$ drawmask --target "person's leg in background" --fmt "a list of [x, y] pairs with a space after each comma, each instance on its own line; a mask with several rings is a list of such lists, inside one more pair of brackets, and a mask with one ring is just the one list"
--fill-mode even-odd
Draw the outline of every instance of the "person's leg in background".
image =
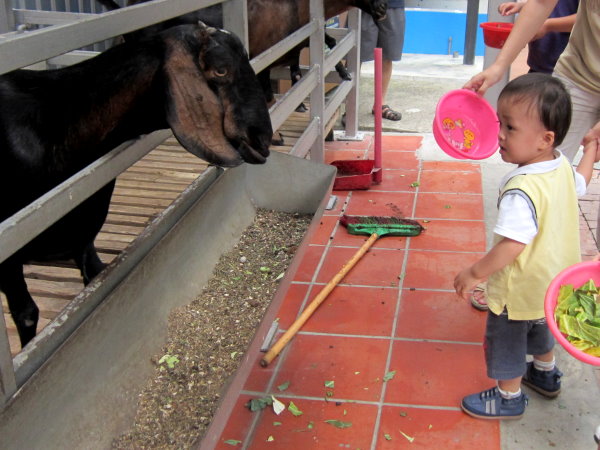
[[560, 146], [557, 147], [572, 163], [580, 147], [580, 143], [585, 135], [600, 119], [600, 94], [595, 94], [580, 88], [570, 80], [556, 73], [552, 75], [561, 80], [569, 92], [571, 96], [573, 110], [572, 115], [571, 124], [568, 132]]
[[[391, 107], [387, 105], [385, 100], [389, 87], [393, 70], [393, 61], [399, 61], [402, 55], [405, 25], [405, 14], [404, 7], [398, 8], [388, 8], [387, 15], [385, 19], [379, 22], [374, 22], [371, 16], [363, 13], [361, 23], [361, 62], [374, 60], [373, 51], [376, 47], [382, 48], [382, 118], [395, 121], [400, 120], [402, 116], [400, 112], [394, 111]], [[374, 115], [376, 111], [372, 111]]]
[[[568, 79], [556, 73], [552, 74], [562, 81], [571, 95], [572, 105], [573, 109], [571, 123], [569, 130], [562, 143], [557, 147], [572, 163], [579, 150], [581, 142], [586, 133], [600, 120], [600, 94], [587, 91], [582, 89]], [[596, 230], [596, 243], [600, 245], [600, 225]], [[600, 207], [598, 213], [598, 224], [600, 224]]]

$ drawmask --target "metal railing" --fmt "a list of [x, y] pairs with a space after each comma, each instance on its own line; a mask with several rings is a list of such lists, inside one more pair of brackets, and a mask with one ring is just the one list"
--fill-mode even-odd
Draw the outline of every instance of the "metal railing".
[[[15, 9], [9, 0], [0, 1], [0, 74], [24, 67], [46, 68], [55, 65], [68, 65], [96, 55], [97, 52], [80, 50], [131, 31], [214, 4], [223, 3], [224, 28], [236, 33], [248, 47], [247, 0], [157, 0], [113, 11], [96, 14], [92, 12], [41, 11], [41, 0], [15, 0]], [[270, 110], [273, 129], [279, 128], [302, 100], [310, 96], [310, 123], [289, 153], [303, 158], [309, 153], [312, 160], [323, 162], [324, 127], [342, 102], [346, 101], [348, 115], [346, 134], [357, 133], [358, 59], [360, 12], [353, 9], [349, 15], [350, 28], [334, 50], [325, 55], [323, 51], [324, 33], [323, 3], [319, 0], [310, 0], [310, 22], [300, 29], [252, 60], [251, 64], [257, 74], [297, 45], [310, 38], [310, 67], [306, 76], [277, 101]], [[0, 262], [4, 261], [20, 248], [154, 148], [170, 135], [170, 130], [161, 130], [139, 139], [124, 143], [0, 224]], [[0, 409], [54, 351], [70, 333], [53, 333], [43, 339], [36, 337], [32, 346], [28, 346], [12, 360], [4, 320], [0, 320]], [[342, 57], [346, 57], [353, 81], [341, 81], [334, 94], [326, 100], [324, 94], [324, 78]], [[85, 318], [85, 314], [75, 318], [73, 314], [60, 325], [67, 330], [74, 330]], [[125, 278], [128, 272], [124, 270], [114, 284]], [[49, 0], [51, 9], [56, 7], [56, 0]], [[85, 297], [86, 288], [74, 300]], [[23, 32], [38, 25], [43, 27], [30, 31]], [[96, 305], [87, 307], [89, 313]], [[83, 0], [78, 1], [84, 11]]]

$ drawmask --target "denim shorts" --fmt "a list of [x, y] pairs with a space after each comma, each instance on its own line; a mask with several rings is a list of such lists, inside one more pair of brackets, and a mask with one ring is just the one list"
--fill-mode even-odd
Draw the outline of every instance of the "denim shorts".
[[485, 356], [488, 376], [493, 379], [500, 380], [512, 379], [523, 375], [526, 370], [526, 355], [540, 355], [550, 352], [554, 347], [555, 341], [547, 325], [545, 318], [534, 320], [510, 320], [506, 311], [499, 315], [488, 312], [484, 345]]
[[382, 58], [392, 61], [399, 61], [402, 56], [405, 31], [405, 12], [404, 8], [388, 8], [385, 20], [376, 23], [371, 16], [367, 14], [361, 14], [361, 39], [360, 54], [361, 62], [370, 61], [374, 59], [374, 55], [373, 50], [377, 47], [382, 48]]

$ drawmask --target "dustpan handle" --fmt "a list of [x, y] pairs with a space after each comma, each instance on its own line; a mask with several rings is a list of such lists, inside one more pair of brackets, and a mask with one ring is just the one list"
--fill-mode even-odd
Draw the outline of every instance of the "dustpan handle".
[[259, 364], [263, 367], [267, 367], [270, 362], [278, 355], [304, 324], [318, 307], [327, 297], [330, 293], [344, 277], [364, 255], [378, 238], [379, 234], [373, 233], [369, 238], [353, 256], [331, 280], [327, 284], [304, 310], [302, 313], [288, 329], [269, 350], [261, 360]]

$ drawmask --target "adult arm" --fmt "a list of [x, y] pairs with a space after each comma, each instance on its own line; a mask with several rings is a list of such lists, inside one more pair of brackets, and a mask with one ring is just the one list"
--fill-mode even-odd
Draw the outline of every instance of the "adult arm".
[[552, 18], [547, 19], [544, 23], [539, 31], [534, 36], [533, 41], [541, 38], [550, 32], [571, 32], [575, 22], [577, 14], [573, 14], [567, 16]]
[[482, 95], [487, 91], [487, 89], [499, 81], [515, 59], [528, 42], [535, 36], [537, 30], [539, 30], [552, 11], [558, 0], [528, 0], [525, 4], [516, 20], [516, 21], [510, 34], [494, 63], [485, 70], [471, 78], [463, 87], [475, 91]]
[[594, 163], [600, 161], [600, 121], [593, 127], [592, 127], [584, 137], [581, 144], [584, 146], [583, 155], [577, 167], [576, 171], [582, 175], [585, 179], [587, 185], [590, 182], [594, 167]]

